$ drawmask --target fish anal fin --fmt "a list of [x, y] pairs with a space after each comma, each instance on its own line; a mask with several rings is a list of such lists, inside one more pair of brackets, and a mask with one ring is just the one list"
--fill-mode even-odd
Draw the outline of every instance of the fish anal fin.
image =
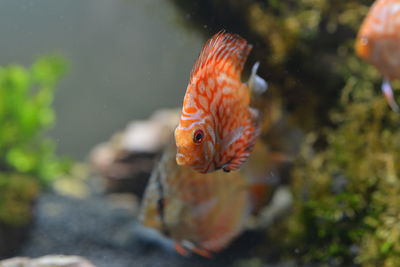
[[214, 255], [209, 251], [205, 249], [201, 248], [198, 247], [191, 243], [191, 242], [184, 240], [182, 244], [178, 242], [176, 242], [174, 246], [176, 251], [181, 255], [186, 257], [190, 255], [191, 254], [190, 252], [196, 253], [197, 254], [203, 257], [208, 258], [213, 258]]
[[246, 140], [247, 140], [247, 143], [241, 147], [240, 151], [237, 152], [232, 159], [223, 166], [223, 170], [227, 172], [236, 170], [248, 159], [253, 148], [256, 142], [256, 140], [260, 132], [260, 128], [257, 126], [253, 124], [247, 134], [243, 134], [241, 137], [237, 142], [241, 141], [240, 139]]
[[174, 246], [175, 249], [178, 253], [179, 254], [182, 256], [188, 256], [189, 254], [188, 250], [183, 247], [180, 243], [175, 243]]

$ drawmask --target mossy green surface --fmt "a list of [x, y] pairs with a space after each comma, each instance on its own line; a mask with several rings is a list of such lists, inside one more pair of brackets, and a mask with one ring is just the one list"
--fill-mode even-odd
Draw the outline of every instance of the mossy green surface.
[[[295, 161], [292, 176], [292, 186], [295, 197], [293, 210], [285, 223], [270, 231], [271, 242], [282, 248], [288, 256], [306, 262], [317, 262], [332, 266], [360, 265], [365, 266], [400, 266], [400, 169], [398, 163], [400, 159], [400, 115], [390, 110], [380, 91], [381, 76], [376, 69], [356, 57], [354, 50], [354, 41], [359, 27], [373, 0], [357, 1], [302, 0], [298, 1], [253, 0], [241, 1], [230, 0], [220, 1], [213, 0], [193, 1], [172, 0], [183, 12], [191, 25], [210, 34], [223, 28], [240, 34], [254, 44], [251, 61], [261, 60], [261, 76], [266, 77], [271, 86], [265, 101], [269, 98], [283, 103], [283, 109], [288, 113], [293, 126], [301, 128], [306, 134], [299, 156]], [[400, 82], [394, 82], [394, 88], [400, 88]]]
[[[367, 82], [350, 79], [342, 98], [343, 109], [332, 114], [333, 119], [337, 124], [337, 129], [326, 129], [327, 147], [314, 155], [312, 147], [313, 142], [305, 143], [300, 157], [296, 163], [293, 175], [293, 187], [296, 195], [294, 213], [289, 220], [288, 234], [293, 238], [292, 244], [301, 251], [301, 257], [306, 260], [333, 261], [339, 264], [361, 263], [366, 266], [398, 266], [400, 262], [399, 232], [400, 218], [400, 170], [397, 163], [400, 158], [400, 132], [397, 128], [400, 123], [400, 116], [389, 110], [386, 102]], [[311, 133], [308, 140], [315, 138]]]

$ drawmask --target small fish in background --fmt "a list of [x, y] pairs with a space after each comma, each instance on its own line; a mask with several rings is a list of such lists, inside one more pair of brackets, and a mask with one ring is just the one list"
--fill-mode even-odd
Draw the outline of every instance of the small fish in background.
[[210, 258], [230, 245], [234, 239], [247, 230], [264, 230], [289, 211], [292, 203], [290, 190], [271, 180], [278, 177], [284, 160], [276, 158], [274, 154], [268, 151], [264, 143], [258, 139], [255, 145], [253, 153], [240, 171], [227, 173], [222, 172], [200, 173], [187, 166], [178, 166], [175, 159], [176, 147], [173, 141], [168, 145], [153, 171], [145, 191], [139, 214], [139, 220], [143, 226], [156, 230], [170, 241], [163, 240], [162, 245], [169, 249], [173, 246], [180, 255], [188, 256], [194, 253], [204, 257]]
[[193, 252], [204, 257], [212, 257], [214, 253], [218, 252], [224, 248], [238, 235], [244, 230], [246, 220], [250, 214], [250, 191], [245, 178], [240, 172], [225, 173], [221, 172], [215, 172], [204, 174], [198, 172], [187, 166], [177, 166], [175, 157], [176, 153], [176, 146], [172, 142], [165, 150], [159, 162], [153, 171], [145, 192], [140, 211], [139, 219], [143, 225], [157, 230], [175, 242], [175, 250], [182, 255], [188, 255]]
[[358, 55], [359, 56], [373, 65], [380, 71], [384, 79], [381, 88], [388, 103], [394, 111], [399, 112], [399, 107], [395, 101], [390, 81], [394, 79], [400, 79], [400, 0], [377, 0], [372, 6], [358, 33], [355, 47]]
[[267, 89], [267, 83], [256, 74], [259, 64], [254, 65], [249, 81], [245, 83], [241, 83], [241, 74], [245, 63], [252, 47], [247, 41], [238, 35], [221, 31], [215, 35], [205, 44], [191, 73], [188, 87], [184, 99], [180, 122], [175, 131], [175, 139], [177, 148], [176, 161], [179, 165], [189, 166], [202, 173], [206, 173], [221, 169], [228, 172], [237, 169], [246, 161], [250, 154], [259, 133], [258, 118], [258, 111], [249, 107], [251, 91], [262, 93]]

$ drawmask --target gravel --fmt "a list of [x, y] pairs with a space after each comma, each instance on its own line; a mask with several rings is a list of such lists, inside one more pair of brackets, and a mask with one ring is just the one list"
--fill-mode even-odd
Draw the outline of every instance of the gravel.
[[[153, 232], [143, 227], [137, 222], [136, 217], [138, 206], [136, 199], [127, 194], [111, 195], [106, 195], [99, 193], [91, 193], [85, 197], [80, 198], [62, 195], [53, 191], [43, 193], [38, 202], [36, 208], [36, 219], [29, 237], [17, 256], [38, 257], [51, 254], [78, 255], [86, 258], [99, 267], [158, 266], [189, 266], [193, 267], [200, 266], [246, 266], [246, 263], [255, 262], [250, 254], [252, 245], [259, 243], [260, 235], [251, 233], [235, 242], [230, 248], [213, 259], [205, 259], [198, 256], [184, 257], [177, 254], [170, 246], [170, 241], [161, 238]], [[267, 266], [295, 266], [290, 263]], [[244, 264], [237, 265], [238, 261], [247, 260]], [[260, 263], [252, 266], [265, 266]]]

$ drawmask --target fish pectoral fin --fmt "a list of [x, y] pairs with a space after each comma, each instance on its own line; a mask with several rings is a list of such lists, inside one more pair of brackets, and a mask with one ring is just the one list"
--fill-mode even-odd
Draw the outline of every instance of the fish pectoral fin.
[[393, 111], [398, 112], [400, 111], [400, 109], [398, 105], [395, 100], [392, 88], [390, 83], [388, 79], [384, 79], [383, 83], [382, 84], [381, 89], [387, 102]]
[[253, 91], [258, 94], [262, 94], [263, 93], [268, 89], [268, 85], [266, 81], [264, 79], [257, 75], [257, 71], [260, 63], [258, 62], [256, 62], [252, 68], [252, 70], [250, 78], [248, 82], [248, 85], [251, 91]]
[[241, 165], [245, 163], [249, 157], [255, 142], [248, 143], [248, 146], [247, 146], [241, 151], [236, 154], [234, 158], [233, 158], [227, 163], [222, 168], [224, 172], [228, 172], [238, 170], [241, 166]]
[[192, 251], [197, 254], [205, 258], [212, 259], [214, 255], [209, 251], [205, 249], [195, 247]]
[[249, 141], [245, 147], [240, 151], [228, 162], [222, 167], [225, 172], [228, 172], [236, 170], [240, 168], [240, 167], [249, 157], [256, 140], [256, 136], [253, 137]]
[[[254, 121], [252, 126], [241, 126], [240, 132], [236, 132], [235, 138], [231, 139], [230, 144], [234, 143], [240, 139], [245, 140], [244, 144], [239, 152], [230, 160], [222, 166], [222, 167], [225, 172], [237, 170], [248, 158], [255, 144], [257, 138], [260, 133], [260, 129]], [[255, 112], [253, 116], [257, 117], [257, 112]], [[224, 146], [225, 150], [229, 148], [229, 146]]]

